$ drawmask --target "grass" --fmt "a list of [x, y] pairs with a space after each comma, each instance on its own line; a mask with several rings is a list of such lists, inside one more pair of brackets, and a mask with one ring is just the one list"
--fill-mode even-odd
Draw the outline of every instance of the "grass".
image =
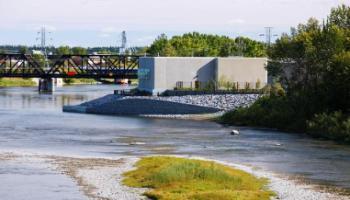
[[267, 179], [259, 179], [243, 171], [209, 161], [205, 161], [181, 158], [157, 156], [158, 157], [149, 157], [143, 158], [135, 164], [137, 169], [124, 174], [125, 178], [122, 182], [129, 187], [152, 188], [144, 194], [151, 199], [162, 200], [247, 200], [266, 200], [273, 196], [273, 192], [269, 191], [267, 187]]
[[94, 79], [84, 78], [66, 78], [65, 77], [64, 82], [66, 85], [83, 84], [95, 84], [98, 82]]
[[26, 87], [35, 86], [35, 82], [30, 79], [18, 78], [0, 78], [0, 87]]

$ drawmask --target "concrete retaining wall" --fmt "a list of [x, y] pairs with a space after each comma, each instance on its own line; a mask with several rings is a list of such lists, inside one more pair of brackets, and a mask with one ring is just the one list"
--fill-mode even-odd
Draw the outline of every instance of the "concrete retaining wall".
[[[219, 82], [221, 78], [231, 82], [239, 82], [240, 88], [244, 88], [244, 83], [249, 82], [252, 87], [250, 88], [254, 88], [258, 79], [263, 87], [267, 82], [267, 72], [265, 68], [267, 62], [267, 58], [220, 58], [206, 57], [202, 58], [184, 57], [144, 57], [140, 58], [139, 75], [139, 85], [138, 89], [150, 92], [154, 94], [161, 93], [167, 90], [173, 90], [176, 86], [177, 82], [182, 82], [185, 87], [195, 87], [195, 82], [207, 83], [211, 81]], [[200, 87], [204, 87], [204, 83], [203, 85]]]
[[[267, 63], [267, 58], [216, 58], [216, 80], [220, 81], [221, 80], [226, 80], [230, 82], [237, 82], [240, 89], [245, 88], [245, 83], [249, 83], [252, 90], [253, 89], [259, 89], [265, 85], [268, 81], [268, 74], [265, 68]], [[260, 84], [260, 88], [256, 88], [256, 84], [259, 80]]]

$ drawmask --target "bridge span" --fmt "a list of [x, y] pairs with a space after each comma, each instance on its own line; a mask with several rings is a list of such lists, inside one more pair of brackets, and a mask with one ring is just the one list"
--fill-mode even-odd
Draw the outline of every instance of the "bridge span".
[[97, 54], [99, 55], [48, 55], [46, 59], [43, 55], [20, 54], [0, 54], [0, 77], [38, 78], [40, 78], [39, 90], [49, 90], [54, 88], [52, 80], [54, 78], [90, 78], [99, 79], [103, 78], [120, 79], [136, 79], [139, 65], [139, 56], [123, 55]]

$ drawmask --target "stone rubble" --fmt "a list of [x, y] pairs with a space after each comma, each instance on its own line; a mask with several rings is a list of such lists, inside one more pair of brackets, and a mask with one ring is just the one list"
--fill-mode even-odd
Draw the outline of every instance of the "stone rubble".
[[161, 97], [153, 96], [134, 96], [118, 97], [124, 99], [136, 99], [134, 98], [143, 99], [149, 99], [156, 100], [167, 101], [186, 104], [201, 106], [215, 108], [226, 111], [232, 110], [236, 109], [240, 107], [246, 107], [250, 105], [256, 101], [262, 95], [258, 94], [227, 94], [223, 95], [197, 95], [177, 96]]

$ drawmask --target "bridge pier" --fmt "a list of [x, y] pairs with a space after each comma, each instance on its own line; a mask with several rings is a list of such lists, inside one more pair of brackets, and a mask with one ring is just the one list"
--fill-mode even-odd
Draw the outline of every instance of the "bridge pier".
[[54, 92], [55, 90], [56, 85], [54, 79], [52, 78], [40, 78], [38, 88], [39, 92]]

